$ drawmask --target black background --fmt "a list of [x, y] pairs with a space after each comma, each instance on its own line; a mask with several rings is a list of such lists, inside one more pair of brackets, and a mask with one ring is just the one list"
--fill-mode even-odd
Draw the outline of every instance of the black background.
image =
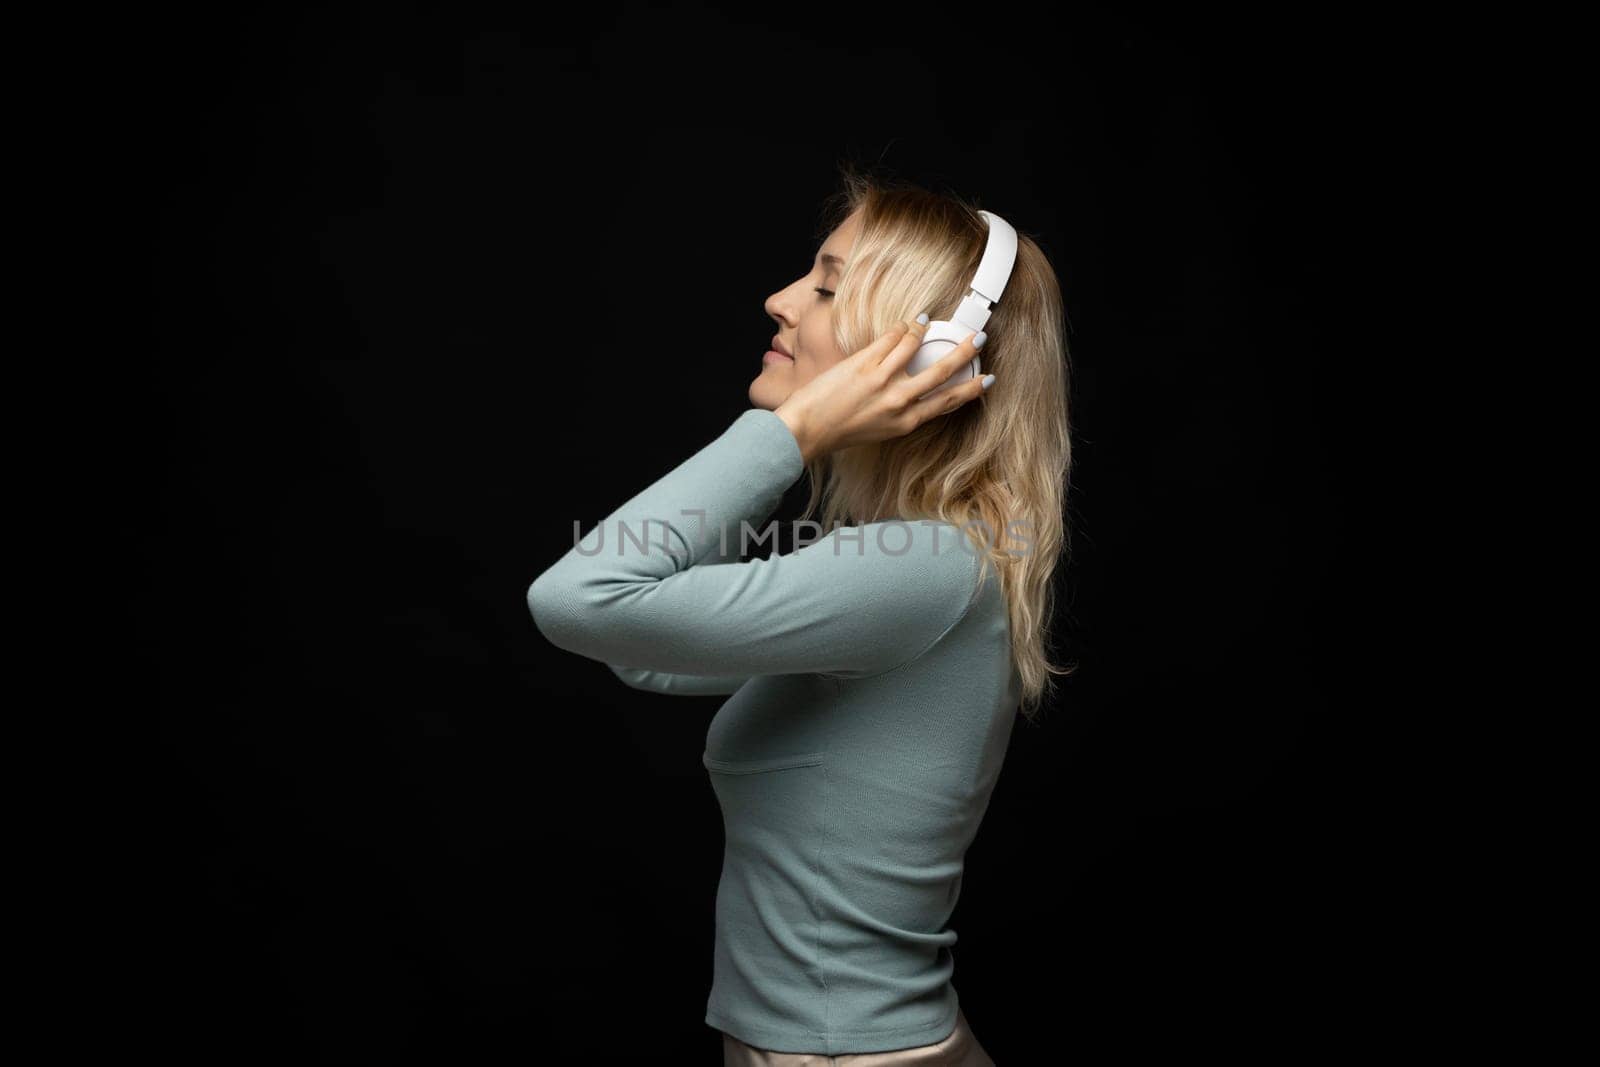
[[147, 1017], [167, 1058], [228, 1062], [591, 1062], [720, 1062], [719, 1035], [703, 1023], [722, 826], [698, 756], [719, 698], [668, 698], [627, 690], [603, 665], [555, 650], [532, 627], [526, 585], [570, 546], [572, 519], [592, 523], [720, 433], [742, 409], [774, 325], [762, 301], [804, 271], [818, 243], [817, 210], [845, 156], [975, 199], [1038, 240], [1057, 267], [1069, 313], [1075, 460], [1055, 658], [1080, 664], [1038, 728], [1021, 722], [963, 882], [955, 983], [978, 1038], [1001, 1065], [1038, 1062], [1093, 1048], [1273, 1050], [1283, 1040], [1354, 1049], [1387, 1014], [1404, 968], [1376, 966], [1392, 827], [1376, 801], [1383, 727], [1356, 671], [1361, 621], [1340, 595], [1358, 576], [1350, 472], [1341, 461], [1344, 237], [1361, 211], [1349, 40], [1331, 24], [1075, 6], [1047, 29], [1023, 6], [939, 16], [895, 9], [612, 6], [508, 13], [371, 5], [157, 17], [144, 26], [146, 66], [127, 88], [147, 147], [152, 424], [159, 427], [139, 640], [160, 673], [160, 987]]

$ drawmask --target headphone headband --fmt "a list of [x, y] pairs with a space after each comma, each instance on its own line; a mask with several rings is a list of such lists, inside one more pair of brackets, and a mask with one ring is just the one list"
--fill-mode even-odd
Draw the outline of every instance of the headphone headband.
[[953, 321], [974, 331], [981, 330], [989, 317], [992, 303], [998, 302], [1008, 282], [1015, 263], [1017, 247], [1017, 235], [1015, 229], [1003, 219], [991, 212], [980, 209], [979, 213], [988, 223], [988, 240], [967, 295], [961, 302], [952, 317]]

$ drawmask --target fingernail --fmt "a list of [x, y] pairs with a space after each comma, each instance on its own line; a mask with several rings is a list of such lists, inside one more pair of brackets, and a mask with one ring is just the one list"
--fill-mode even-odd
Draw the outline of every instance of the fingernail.
[[975, 349], [981, 349], [986, 342], [987, 334], [983, 331], [978, 331], [973, 339], [973, 345]]
[[922, 313], [918, 315], [916, 320], [919, 324], [924, 325], [928, 324], [929, 320], [929, 315], [926, 313]]
[[991, 386], [995, 379], [995, 375], [991, 373], [984, 376], [982, 380], [981, 389], [986, 390]]

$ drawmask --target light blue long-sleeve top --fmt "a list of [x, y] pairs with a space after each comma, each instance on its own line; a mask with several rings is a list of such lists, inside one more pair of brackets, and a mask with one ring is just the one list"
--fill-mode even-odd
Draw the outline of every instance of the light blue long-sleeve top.
[[804, 467], [798, 443], [784, 421], [771, 411], [752, 407], [739, 415], [718, 437], [617, 509], [531, 584], [526, 598], [538, 630], [559, 648], [605, 662], [626, 684], [665, 694], [730, 694], [710, 722], [703, 760], [723, 814], [725, 850], [717, 893], [713, 977], [705, 1023], [761, 1049], [822, 1054], [877, 1052], [937, 1043], [954, 1031], [959, 1001], [952, 979], [956, 933], [946, 925], [959, 896], [966, 852], [980, 825], [1001, 767], [1017, 709], [1019, 679], [1010, 660], [1007, 608], [996, 576], [956, 525], [928, 520], [887, 520], [838, 529], [792, 552], [738, 563], [744, 529], [752, 544]]

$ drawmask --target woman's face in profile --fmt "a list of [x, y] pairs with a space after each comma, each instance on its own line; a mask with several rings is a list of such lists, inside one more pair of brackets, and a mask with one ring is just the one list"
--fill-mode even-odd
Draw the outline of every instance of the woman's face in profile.
[[797, 388], [846, 357], [833, 338], [833, 293], [859, 229], [859, 213], [853, 213], [823, 241], [808, 273], [766, 299], [765, 309], [777, 324], [775, 336], [777, 350], [789, 353], [789, 359], [768, 353], [758, 377], [750, 384], [749, 397], [753, 406], [774, 410]]

